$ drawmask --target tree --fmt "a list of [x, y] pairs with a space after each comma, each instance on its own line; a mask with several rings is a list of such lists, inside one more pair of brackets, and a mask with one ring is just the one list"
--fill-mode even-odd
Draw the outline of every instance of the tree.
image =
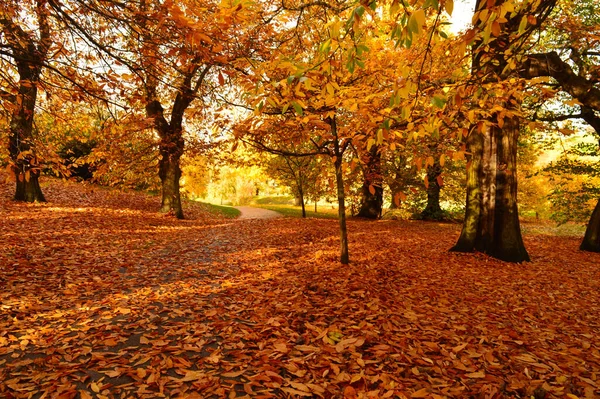
[[373, 145], [370, 150], [366, 151], [362, 157], [361, 161], [363, 178], [361, 203], [357, 216], [372, 219], [376, 219], [381, 218], [383, 206], [383, 183], [381, 163], [381, 156], [378, 146]]
[[[539, 104], [553, 103], [554, 110], [536, 111], [534, 117], [539, 120], [556, 122], [573, 119], [582, 119], [595, 131], [596, 135], [600, 135], [600, 38], [600, 7], [597, 2], [585, 0], [569, 1], [569, 6], [552, 15], [553, 21], [539, 47], [542, 52], [527, 55], [520, 66], [519, 73], [523, 77], [537, 82], [534, 87], [538, 88]], [[589, 220], [584, 238], [580, 248], [587, 251], [600, 252], [600, 199], [597, 204]], [[579, 162], [572, 163], [565, 158], [555, 170], [563, 171], [568, 170], [581, 172], [586, 169], [592, 177], [598, 171], [590, 170], [589, 165], [583, 165]], [[555, 112], [557, 102], [562, 102], [563, 114]], [[586, 194], [595, 193], [593, 189], [582, 191]], [[590, 149], [582, 149], [588, 154]], [[572, 113], [563, 113], [570, 109]]]
[[[268, 42], [269, 26], [262, 20], [261, 3], [255, 5], [213, 1], [209, 2], [200, 2], [193, 0], [176, 4], [170, 1], [142, 0], [138, 2], [119, 3], [115, 2], [90, 2], [78, 1], [67, 5], [54, 1], [53, 6], [75, 26], [81, 37], [98, 50], [99, 54], [110, 56], [112, 60], [129, 69], [129, 74], [118, 74], [127, 82], [130, 105], [143, 108], [146, 116], [145, 126], [153, 128], [157, 134], [159, 151], [158, 172], [161, 182], [161, 212], [171, 213], [178, 218], [184, 218], [180, 195], [181, 161], [185, 148], [186, 115], [193, 113], [195, 117], [201, 117], [203, 110], [219, 85], [226, 85], [225, 76], [235, 70], [237, 60], [261, 52], [256, 43]], [[111, 65], [106, 67], [114, 75]], [[192, 110], [193, 102], [197, 108]]]
[[470, 156], [467, 174], [467, 201], [465, 219], [462, 231], [457, 243], [451, 250], [463, 252], [478, 250], [500, 259], [515, 262], [529, 261], [529, 256], [522, 241], [517, 208], [517, 168], [516, 164], [517, 144], [520, 126], [519, 106], [522, 101], [516, 79], [511, 77], [516, 66], [515, 56], [522, 52], [530, 34], [542, 24], [555, 5], [555, 0], [518, 4], [510, 2], [492, 3], [479, 0], [476, 5], [474, 19], [478, 24], [474, 44], [472, 73], [486, 88], [487, 94], [480, 91], [476, 99], [486, 104], [490, 112], [479, 112], [486, 118], [473, 125], [467, 139], [467, 146]]
[[[306, 218], [306, 200], [312, 197], [316, 202], [318, 189], [317, 187], [319, 176], [322, 172], [318, 167], [318, 160], [317, 156], [298, 157], [286, 155], [275, 155], [268, 161], [267, 173], [287, 186], [291, 188], [293, 195], [300, 200], [300, 204], [302, 211], [302, 217]], [[298, 149], [294, 149], [291, 152], [301, 153]]]
[[[42, 0], [32, 2], [6, 1], [0, 5], [0, 53], [3, 65], [14, 65], [19, 79], [13, 85], [11, 72], [6, 71], [2, 73], [2, 77], [10, 82], [11, 86], [8, 90], [0, 90], [1, 99], [9, 104], [10, 114], [9, 152], [11, 167], [16, 183], [15, 200], [28, 202], [45, 201], [39, 182], [41, 167], [33, 145], [33, 123], [43, 67], [47, 61], [52, 44], [51, 27], [47, 2]], [[27, 15], [34, 16], [33, 20], [27, 19]]]

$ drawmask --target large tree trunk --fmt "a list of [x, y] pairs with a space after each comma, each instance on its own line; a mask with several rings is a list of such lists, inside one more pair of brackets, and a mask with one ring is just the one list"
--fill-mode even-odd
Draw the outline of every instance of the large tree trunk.
[[161, 158], [159, 162], [159, 176], [161, 180], [161, 188], [162, 196], [160, 212], [165, 213], [171, 213], [175, 216], [180, 219], [184, 217], [181, 203], [180, 192], [180, 180], [181, 176], [180, 161], [184, 146], [181, 131], [180, 129], [169, 134], [163, 132], [160, 147]]
[[381, 167], [381, 157], [378, 151], [378, 147], [374, 145], [365, 155], [363, 159], [365, 165], [363, 169], [363, 177], [362, 195], [360, 209], [357, 216], [372, 219], [377, 219], [381, 217], [383, 204], [383, 189]]
[[427, 169], [427, 179], [428, 183], [427, 192], [427, 204], [425, 208], [420, 214], [420, 218], [424, 220], [439, 220], [443, 219], [444, 215], [440, 205], [440, 195], [441, 187], [438, 181], [438, 179], [442, 171], [439, 161], [439, 157], [437, 157], [433, 165]]
[[16, 187], [14, 199], [18, 201], [35, 202], [44, 202], [45, 200], [39, 184], [40, 167], [33, 147], [33, 121], [37, 96], [37, 86], [40, 74], [39, 67], [27, 64], [19, 65], [20, 85], [19, 92], [11, 119], [10, 126], [9, 151], [12, 162], [12, 169], [16, 182]]
[[159, 176], [161, 180], [161, 188], [162, 196], [160, 212], [167, 213], [171, 213], [179, 219], [184, 218], [180, 195], [180, 179], [181, 175], [180, 160], [184, 150], [184, 141], [182, 137], [182, 127], [179, 119], [167, 122], [164, 116], [163, 108], [159, 101], [155, 100], [149, 102], [146, 106], [146, 110], [148, 117], [152, 119], [156, 130], [160, 138], [159, 149], [160, 154], [159, 167]]
[[50, 28], [46, 6], [46, 2], [37, 2], [34, 17], [37, 21], [38, 25], [35, 33], [27, 31], [7, 14], [3, 16], [0, 26], [0, 32], [4, 37], [3, 45], [5, 51], [11, 50], [7, 54], [12, 57], [17, 67], [19, 78], [19, 90], [16, 96], [5, 92], [4, 96], [11, 104], [12, 113], [9, 130], [9, 153], [11, 161], [11, 168], [16, 179], [15, 200], [28, 202], [45, 201], [44, 197], [39, 184], [40, 167], [33, 144], [33, 122], [42, 68], [47, 57], [48, 51], [51, 45]]
[[[520, 125], [519, 116], [513, 115], [517, 99], [509, 98], [498, 104], [501, 108], [472, 128], [467, 143], [471, 158], [467, 174], [467, 205], [463, 229], [457, 243], [451, 250], [464, 252], [477, 250], [499, 259], [512, 262], [530, 261], [522, 239], [518, 217], [517, 198], [517, 144]], [[472, 68], [473, 75], [489, 82], [506, 80], [508, 76], [503, 75], [507, 62], [505, 58], [507, 47], [511, 45], [509, 35], [514, 32], [507, 31], [498, 36], [496, 40], [485, 46], [480, 38], [475, 41]], [[521, 17], [518, 16], [504, 26], [514, 29], [519, 26]], [[476, 10], [484, 10], [490, 3], [483, 0], [477, 0]], [[538, 10], [548, 6], [552, 8], [550, 1]]]
[[518, 117], [505, 118], [503, 129], [495, 126], [483, 127], [483, 132], [472, 131], [468, 141], [469, 149], [472, 155], [467, 174], [467, 208], [461, 236], [451, 251], [468, 252], [476, 250], [505, 261], [520, 262], [530, 260], [522, 239], [518, 217], [517, 198], [516, 158], [519, 127]]
[[588, 223], [584, 237], [580, 247], [581, 250], [593, 252], [600, 252], [600, 199], [597, 203]]

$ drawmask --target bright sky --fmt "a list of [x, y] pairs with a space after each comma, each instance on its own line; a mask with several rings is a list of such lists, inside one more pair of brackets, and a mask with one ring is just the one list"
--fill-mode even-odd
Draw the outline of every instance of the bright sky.
[[471, 22], [472, 16], [473, 16], [475, 0], [455, 0], [453, 14], [451, 19], [452, 23], [451, 32], [456, 33], [466, 28]]

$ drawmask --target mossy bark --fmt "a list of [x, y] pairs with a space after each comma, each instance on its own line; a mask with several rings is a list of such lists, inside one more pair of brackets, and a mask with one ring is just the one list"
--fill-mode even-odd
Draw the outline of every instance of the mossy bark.
[[518, 118], [514, 117], [505, 120], [502, 128], [495, 126], [484, 128], [482, 132], [472, 131], [468, 140], [468, 148], [472, 155], [467, 172], [467, 204], [464, 224], [459, 240], [451, 250], [461, 252], [479, 251], [499, 259], [511, 262], [521, 262], [530, 260], [522, 239], [518, 215], [517, 198], [517, 170], [516, 159], [519, 124]]

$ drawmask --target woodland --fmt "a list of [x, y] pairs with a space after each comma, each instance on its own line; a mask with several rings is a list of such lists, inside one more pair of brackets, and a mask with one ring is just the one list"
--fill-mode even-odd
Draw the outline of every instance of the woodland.
[[[595, 0], [475, 0], [466, 5], [449, 0], [133, 0], [4, 0], [0, 10], [0, 398], [239, 398], [600, 398], [600, 208], [600, 4]], [[249, 205], [296, 212], [299, 217], [240, 220], [231, 205]]]

